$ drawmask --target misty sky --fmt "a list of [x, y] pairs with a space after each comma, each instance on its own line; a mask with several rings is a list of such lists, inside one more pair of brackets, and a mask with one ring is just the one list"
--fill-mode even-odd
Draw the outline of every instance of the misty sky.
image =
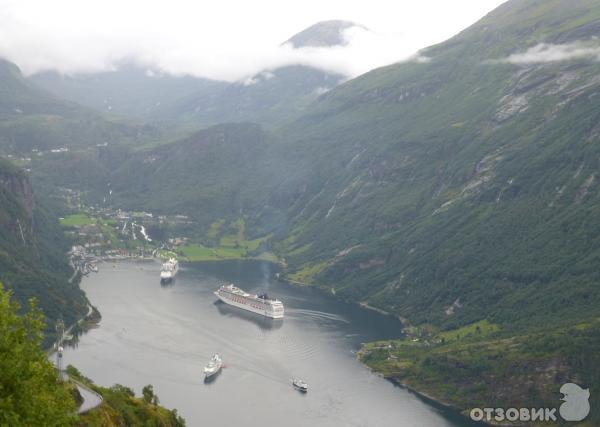
[[[337, 72], [353, 77], [370, 69], [409, 58], [419, 49], [444, 40], [470, 25], [503, 2], [505, 0], [374, 0], [364, 1], [340, 0], [254, 1], [222, 0], [209, 2], [198, 0], [0, 0], [0, 56], [17, 63], [26, 75], [42, 70], [56, 70], [69, 74], [113, 69], [124, 61], [132, 61], [147, 67], [175, 74], [187, 74], [229, 81], [244, 79], [262, 70], [295, 63], [310, 65]], [[368, 27], [373, 32], [349, 31], [346, 35], [350, 41], [348, 48], [295, 50], [280, 44], [296, 33], [320, 20], [341, 19], [354, 21]]]

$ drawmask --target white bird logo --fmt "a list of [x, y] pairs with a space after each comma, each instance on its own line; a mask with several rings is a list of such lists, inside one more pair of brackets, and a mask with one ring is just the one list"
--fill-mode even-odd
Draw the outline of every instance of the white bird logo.
[[560, 405], [559, 411], [562, 418], [567, 421], [581, 421], [590, 413], [590, 405], [588, 401], [590, 394], [589, 389], [582, 389], [579, 385], [572, 383], [565, 383], [560, 389], [560, 393], [565, 396], [561, 399], [564, 403]]

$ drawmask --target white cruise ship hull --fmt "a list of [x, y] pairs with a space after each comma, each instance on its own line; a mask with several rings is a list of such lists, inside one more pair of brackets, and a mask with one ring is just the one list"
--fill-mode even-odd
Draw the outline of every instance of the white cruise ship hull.
[[236, 301], [231, 298], [229, 298], [227, 294], [221, 294], [218, 290], [213, 293], [223, 302], [229, 305], [248, 311], [267, 317], [275, 319], [279, 319], [284, 317], [284, 312], [274, 312], [270, 310], [257, 307], [253, 306], [252, 301], [246, 301], [242, 302]]
[[172, 281], [178, 273], [179, 267], [178, 263], [175, 259], [171, 259], [164, 263], [161, 268], [160, 276], [163, 283]]
[[204, 370], [205, 378], [209, 378], [215, 375], [221, 371], [222, 366], [219, 366], [213, 369], [206, 369]]

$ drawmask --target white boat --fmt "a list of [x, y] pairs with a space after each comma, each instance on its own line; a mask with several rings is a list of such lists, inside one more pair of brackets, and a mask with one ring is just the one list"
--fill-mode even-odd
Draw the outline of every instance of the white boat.
[[302, 392], [307, 392], [308, 390], [308, 384], [302, 380], [300, 379], [292, 379], [292, 385], [298, 390]]
[[176, 258], [171, 258], [162, 264], [161, 269], [160, 275], [161, 279], [161, 282], [169, 282], [173, 280], [178, 272], [179, 268], [179, 264]]
[[265, 294], [250, 294], [236, 287], [232, 284], [227, 285], [222, 285], [214, 294], [222, 301], [227, 304], [271, 318], [278, 319], [284, 317], [284, 307], [282, 302], [276, 299], [271, 299]]
[[218, 354], [215, 354], [211, 359], [208, 364], [204, 369], [205, 378], [208, 378], [218, 373], [221, 369], [223, 365], [223, 364], [222, 360]]

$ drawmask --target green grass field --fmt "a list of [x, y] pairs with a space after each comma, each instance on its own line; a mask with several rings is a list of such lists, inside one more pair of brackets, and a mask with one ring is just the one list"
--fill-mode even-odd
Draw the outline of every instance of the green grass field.
[[73, 214], [61, 219], [60, 220], [60, 224], [64, 226], [76, 227], [93, 224], [95, 223], [95, 219], [91, 218], [85, 214]]
[[192, 244], [181, 247], [179, 251], [188, 261], [209, 261], [231, 259], [241, 259], [246, 257], [246, 251], [242, 248], [225, 248], [221, 247], [215, 248], [210, 248], [200, 244]]
[[329, 262], [325, 261], [319, 263], [307, 265], [300, 270], [296, 272], [289, 275], [289, 279], [292, 281], [307, 283], [311, 282], [315, 277], [319, 273], [329, 266]]
[[[184, 246], [179, 249], [180, 254], [190, 261], [206, 261], [240, 259], [245, 259], [251, 256], [249, 254], [257, 250], [261, 243], [272, 237], [272, 234], [251, 240], [246, 240], [246, 227], [244, 218], [239, 218], [235, 221], [227, 225], [225, 220], [219, 220], [212, 223], [205, 236], [210, 240], [202, 243], [192, 243]], [[252, 255], [251, 258], [273, 260], [274, 255], [270, 253], [263, 253], [257, 256]]]
[[483, 337], [498, 330], [498, 326], [489, 322], [485, 319], [480, 321], [470, 324], [460, 328], [438, 333], [434, 338], [436, 339], [448, 341], [459, 340], [462, 338], [470, 337], [474, 336]]

